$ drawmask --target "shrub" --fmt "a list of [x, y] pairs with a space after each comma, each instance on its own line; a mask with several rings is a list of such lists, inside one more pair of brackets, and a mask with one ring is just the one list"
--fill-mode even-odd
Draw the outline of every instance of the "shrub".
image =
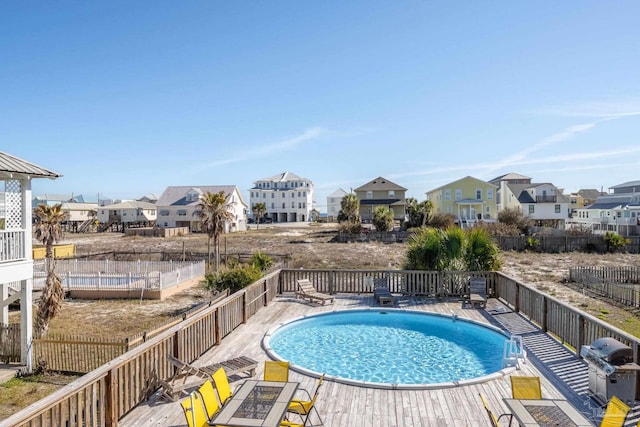
[[252, 266], [258, 269], [263, 272], [269, 270], [273, 264], [273, 259], [261, 251], [256, 251], [251, 257], [249, 261]]
[[429, 218], [428, 225], [431, 227], [445, 230], [453, 226], [455, 222], [455, 218], [453, 215], [444, 213], [436, 213]]
[[522, 212], [516, 209], [507, 208], [499, 212], [497, 218], [499, 222], [509, 225], [515, 226], [519, 230], [521, 234], [528, 234], [529, 228], [531, 224], [531, 219], [523, 214]]
[[251, 266], [239, 266], [229, 270], [212, 273], [205, 275], [205, 288], [211, 291], [222, 291], [228, 288], [231, 294], [258, 280], [262, 276], [261, 272], [258, 268]]
[[622, 249], [626, 245], [630, 244], [630, 239], [624, 237], [617, 234], [613, 232], [607, 232], [604, 237], [607, 247], [607, 251], [611, 252], [615, 252]]

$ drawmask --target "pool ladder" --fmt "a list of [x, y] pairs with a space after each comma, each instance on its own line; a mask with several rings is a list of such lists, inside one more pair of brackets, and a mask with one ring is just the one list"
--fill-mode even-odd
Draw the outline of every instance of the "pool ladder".
[[520, 367], [520, 362], [522, 359], [522, 363], [526, 363], [526, 351], [523, 346], [522, 337], [517, 335], [513, 335], [510, 339], [504, 342], [503, 355], [503, 368], [508, 367], [514, 366], [519, 369]]

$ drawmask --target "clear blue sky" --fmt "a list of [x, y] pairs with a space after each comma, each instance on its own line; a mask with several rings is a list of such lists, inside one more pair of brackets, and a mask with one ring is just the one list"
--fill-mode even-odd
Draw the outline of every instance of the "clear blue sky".
[[341, 187], [348, 191], [380, 175], [409, 189], [408, 195], [423, 201], [428, 190], [468, 175], [487, 180], [510, 171], [526, 175], [536, 182], [550, 182], [569, 191], [610, 186], [640, 178], [640, 1], [319, 1], [229, 1], [26, 1], [0, 1], [0, 149], [65, 175], [58, 180], [34, 180], [33, 193], [80, 194], [94, 201], [97, 197], [130, 199], [161, 192], [169, 185], [238, 185], [248, 203], [248, 191], [256, 180], [287, 171], [314, 181], [318, 208], [325, 211], [326, 195]]

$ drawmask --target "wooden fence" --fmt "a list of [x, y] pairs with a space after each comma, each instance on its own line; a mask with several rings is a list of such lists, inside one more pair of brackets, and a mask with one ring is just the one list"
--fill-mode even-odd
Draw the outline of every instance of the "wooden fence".
[[570, 281], [580, 284], [585, 291], [592, 295], [606, 298], [629, 307], [640, 308], [640, 268], [634, 267], [574, 267], [570, 269]]
[[20, 362], [21, 358], [21, 351], [20, 328], [20, 324], [12, 324], [8, 325], [0, 324], [0, 359], [5, 363]]
[[[546, 253], [558, 253], [579, 251], [583, 252], [586, 251], [590, 252], [603, 253], [607, 251], [607, 246], [603, 235], [571, 235], [567, 234], [563, 236], [541, 234], [532, 237], [537, 243], [534, 248], [530, 248], [530, 236], [499, 236], [495, 238], [498, 245], [502, 250], [510, 250], [521, 251], [534, 249]], [[629, 236], [630, 243], [623, 248], [623, 251], [631, 253], [640, 253], [640, 236]]]
[[174, 371], [167, 357], [171, 355], [191, 363], [266, 305], [280, 292], [290, 292], [295, 289], [295, 281], [299, 278], [309, 278], [321, 292], [362, 293], [372, 291], [364, 285], [370, 281], [366, 277], [385, 278], [394, 292], [410, 291], [418, 295], [435, 295], [450, 296], [459, 295], [469, 277], [486, 277], [490, 294], [500, 299], [539, 325], [541, 329], [552, 334], [574, 351], [578, 358], [581, 346], [601, 337], [612, 337], [632, 347], [637, 363], [640, 340], [633, 336], [569, 305], [500, 273], [488, 272], [451, 272], [443, 273], [415, 271], [317, 270], [279, 270], [151, 339], [5, 420], [5, 425], [36, 426], [54, 425], [83, 426], [117, 426], [118, 419], [157, 390], [159, 378], [167, 378]]

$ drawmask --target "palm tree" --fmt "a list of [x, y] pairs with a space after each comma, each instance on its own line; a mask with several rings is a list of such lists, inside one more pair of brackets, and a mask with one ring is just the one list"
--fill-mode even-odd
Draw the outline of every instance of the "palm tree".
[[256, 227], [258, 230], [260, 219], [263, 217], [267, 210], [265, 203], [255, 203], [252, 208], [253, 215], [256, 221], [257, 227]]
[[231, 211], [232, 203], [227, 202], [224, 190], [217, 193], [207, 192], [201, 196], [196, 211], [192, 214], [198, 217], [202, 224], [203, 231], [207, 232], [208, 238], [207, 244], [208, 260], [208, 265], [211, 265], [211, 240], [213, 239], [215, 254], [215, 266], [216, 272], [219, 268], [219, 237], [224, 232], [226, 222], [234, 220], [234, 215]]
[[52, 319], [60, 312], [62, 303], [64, 299], [64, 290], [60, 280], [55, 271], [55, 261], [53, 255], [53, 245], [63, 237], [63, 233], [61, 227], [61, 223], [66, 218], [66, 214], [61, 209], [61, 204], [50, 206], [45, 204], [41, 204], [34, 210], [34, 215], [37, 222], [34, 235], [35, 238], [46, 246], [46, 252], [45, 259], [47, 271], [47, 275], [44, 290], [38, 304], [36, 327], [36, 336], [45, 336], [48, 329], [50, 320]]
[[341, 205], [341, 210], [347, 218], [347, 221], [356, 224], [360, 224], [359, 205], [359, 201], [355, 193], [349, 193], [342, 198]]
[[394, 219], [393, 211], [389, 208], [385, 206], [379, 206], [374, 209], [372, 222], [377, 231], [384, 232], [388, 231], [392, 228]]

